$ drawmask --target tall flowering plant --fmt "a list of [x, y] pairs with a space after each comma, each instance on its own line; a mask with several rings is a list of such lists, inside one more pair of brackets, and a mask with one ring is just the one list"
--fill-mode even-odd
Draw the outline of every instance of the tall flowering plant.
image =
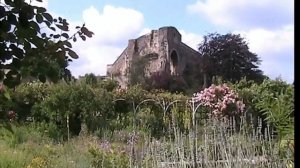
[[236, 93], [225, 84], [221, 85], [212, 85], [208, 88], [207, 88], [200, 92], [193, 95], [193, 101], [196, 103], [200, 103], [200, 106], [205, 107], [212, 111], [212, 113], [208, 114], [215, 118], [219, 119], [224, 118], [228, 118], [232, 116], [235, 116], [240, 115], [244, 112], [245, 104], [240, 100], [239, 99], [237, 93]]

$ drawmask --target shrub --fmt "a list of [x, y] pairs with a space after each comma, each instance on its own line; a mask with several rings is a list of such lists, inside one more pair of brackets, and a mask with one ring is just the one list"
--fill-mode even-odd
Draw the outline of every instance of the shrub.
[[92, 132], [101, 127], [107, 127], [109, 119], [114, 117], [113, 108], [113, 103], [112, 94], [103, 89], [99, 88], [92, 88], [92, 86], [85, 84], [75, 84], [73, 83], [69, 84], [61, 83], [56, 85], [51, 88], [49, 95], [41, 102], [36, 104], [33, 108], [33, 116], [36, 122], [49, 122], [56, 123], [57, 127], [64, 132], [66, 137], [69, 127], [70, 135], [79, 135], [81, 128], [81, 124], [84, 123], [88, 126], [88, 131]]
[[110, 92], [117, 88], [119, 85], [117, 81], [112, 79], [106, 79], [108, 80], [104, 80], [100, 82], [100, 88], [102, 88], [108, 91], [109, 92]]
[[196, 103], [198, 103], [202, 106], [209, 109], [212, 113], [208, 114], [215, 118], [219, 119], [224, 118], [228, 118], [234, 116], [238, 116], [242, 115], [243, 110], [244, 112], [245, 105], [238, 97], [237, 93], [233, 90], [229, 88], [226, 84], [222, 84], [224, 85], [217, 85], [219, 86], [212, 85], [208, 88], [205, 89], [199, 93], [194, 94], [194, 97], [191, 99]]
[[6, 120], [7, 122], [8, 117], [7, 113], [12, 110], [14, 106], [13, 107], [13, 102], [12, 102], [10, 94], [10, 90], [7, 89], [4, 85], [0, 83], [0, 121], [2, 120]]
[[[258, 117], [263, 118], [261, 131], [264, 135], [265, 129], [269, 126], [275, 130], [275, 134], [280, 145], [280, 156], [286, 158], [293, 158], [294, 152], [294, 146], [292, 145], [294, 141], [294, 86], [285, 82], [278, 78], [279, 79], [274, 80], [266, 79], [260, 84], [256, 84], [252, 81], [242, 80], [236, 84], [234, 86], [241, 96], [247, 106], [246, 112], [253, 117], [255, 122]], [[254, 122], [254, 126], [255, 128], [259, 127], [257, 123]]]
[[21, 121], [26, 121], [27, 117], [31, 117], [32, 115], [32, 107], [36, 104], [41, 102], [49, 95], [50, 85], [46, 83], [36, 82], [29, 82], [27, 83], [23, 83], [18, 86], [12, 94], [12, 98], [14, 105], [13, 110], [17, 113], [18, 117], [18, 121], [23, 122]]
[[[239, 94], [242, 98], [247, 107], [246, 113], [250, 114], [255, 118], [259, 117], [263, 119], [263, 129], [266, 128], [266, 125], [269, 124], [274, 127], [279, 136], [282, 137], [293, 134], [294, 130], [294, 88], [292, 84], [288, 84], [280, 79], [273, 80], [265, 79], [261, 84], [257, 84], [252, 81], [247, 81], [244, 79], [237, 83], [238, 84], [233, 85], [236, 89]], [[258, 123], [254, 123], [256, 127]]]
[[118, 167], [122, 168], [126, 168], [130, 165], [130, 161], [129, 157], [124, 148], [117, 146], [112, 145], [108, 142], [103, 142], [100, 144], [100, 148], [96, 147], [91, 147], [89, 150], [93, 158], [92, 161], [92, 166], [96, 168], [103, 168], [101, 167], [109, 168]]
[[41, 157], [36, 157], [34, 158], [33, 158], [29, 165], [26, 166], [26, 168], [40, 168], [49, 167], [49, 163], [48, 162], [45, 158]]

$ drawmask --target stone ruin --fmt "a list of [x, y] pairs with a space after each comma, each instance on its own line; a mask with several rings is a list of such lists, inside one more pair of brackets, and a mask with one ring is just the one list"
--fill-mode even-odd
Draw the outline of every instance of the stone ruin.
[[171, 75], [184, 78], [185, 73], [184, 73], [186, 69], [197, 66], [195, 60], [200, 57], [199, 53], [190, 47], [183, 43], [181, 35], [175, 27], [162, 27], [157, 30], [153, 30], [148, 34], [141, 36], [138, 38], [129, 40], [128, 45], [125, 49], [113, 64], [107, 65], [107, 77], [113, 78], [119, 82], [121, 88], [126, 88], [129, 83], [129, 69], [132, 64], [132, 61], [140, 57], [148, 57], [148, 62], [144, 70], [146, 75], [150, 75], [156, 72], [165, 72]]

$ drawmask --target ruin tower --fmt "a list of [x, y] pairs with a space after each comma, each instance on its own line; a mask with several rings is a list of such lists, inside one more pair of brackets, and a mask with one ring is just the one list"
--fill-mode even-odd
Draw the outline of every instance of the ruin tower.
[[147, 57], [148, 63], [144, 70], [146, 75], [150, 75], [155, 72], [160, 72], [164, 71], [169, 74], [176, 76], [180, 76], [184, 75], [184, 70], [189, 66], [195, 66], [195, 58], [199, 57], [199, 53], [194, 50], [182, 42], [182, 38], [181, 35], [175, 27], [163, 27], [156, 30], [151, 30], [151, 32], [136, 39], [132, 39], [128, 41], [128, 45], [125, 49], [113, 64], [107, 65], [107, 76], [113, 78], [118, 81], [121, 87], [124, 88], [128, 85], [129, 69], [133, 60], [142, 57]]

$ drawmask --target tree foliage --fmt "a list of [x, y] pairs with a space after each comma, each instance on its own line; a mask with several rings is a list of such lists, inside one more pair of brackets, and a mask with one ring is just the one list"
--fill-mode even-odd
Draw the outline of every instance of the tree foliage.
[[[87, 37], [92, 37], [93, 33], [86, 28], [84, 24], [76, 27], [76, 31], [73, 35], [69, 33], [69, 24], [66, 19], [60, 17], [54, 18], [45, 8], [36, 6], [29, 4], [23, 0], [5, 0], [0, 2], [0, 79], [7, 87], [14, 87], [20, 83], [21, 79], [29, 76], [37, 78], [44, 83], [48, 79], [55, 82], [62, 78], [70, 78], [71, 74], [67, 67], [69, 62], [79, 57], [72, 49], [72, 45], [69, 40], [76, 42], [78, 37], [85, 41]], [[43, 0], [35, 0], [39, 2]]]
[[236, 89], [246, 105], [246, 113], [251, 114], [255, 118], [258, 116], [265, 120], [262, 123], [263, 127], [266, 127], [266, 123], [269, 123], [271, 127], [275, 128], [276, 131], [279, 137], [282, 138], [288, 135], [292, 135], [294, 130], [294, 86], [283, 81], [279, 79], [273, 80], [266, 79], [260, 84], [255, 83], [252, 81], [247, 81], [244, 79], [238, 83], [234, 85]]
[[69, 120], [70, 133], [78, 135], [81, 129], [81, 123], [87, 124], [89, 131], [98, 129], [102, 126], [107, 124], [106, 120], [113, 117], [113, 102], [111, 93], [101, 88], [92, 88], [91, 85], [84, 84], [78, 83], [73, 83], [68, 85], [65, 83], [58, 83], [60, 84], [53, 85], [50, 89], [50, 95], [46, 97], [43, 101], [34, 105], [32, 109], [32, 116], [39, 122], [43, 121], [55, 123], [63, 129], [67, 129], [67, 120]]
[[246, 77], [248, 79], [258, 81], [262, 81], [263, 77], [262, 71], [258, 69], [261, 61], [258, 56], [250, 51], [245, 39], [238, 34], [233, 34], [229, 33], [224, 35], [215, 33], [204, 36], [204, 40], [199, 44], [198, 50], [202, 57], [200, 67], [202, 72], [204, 76], [204, 81], [208, 87], [213, 76], [221, 76], [224, 80], [228, 81], [233, 82], [239, 81], [242, 77]]
[[98, 80], [95, 74], [91, 73], [87, 74], [85, 74], [84, 78], [85, 76], [85, 83], [91, 85], [92, 85], [92, 86], [97, 84]]

